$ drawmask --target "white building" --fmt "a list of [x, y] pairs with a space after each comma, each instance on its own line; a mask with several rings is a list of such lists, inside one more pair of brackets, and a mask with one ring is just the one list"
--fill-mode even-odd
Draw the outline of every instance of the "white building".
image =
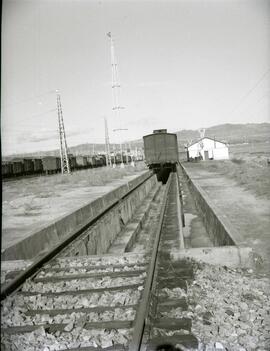
[[194, 159], [197, 158], [201, 158], [204, 160], [212, 159], [216, 160], [229, 159], [229, 155], [228, 146], [224, 143], [208, 137], [205, 137], [187, 146], [187, 150], [188, 160], [192, 158]]

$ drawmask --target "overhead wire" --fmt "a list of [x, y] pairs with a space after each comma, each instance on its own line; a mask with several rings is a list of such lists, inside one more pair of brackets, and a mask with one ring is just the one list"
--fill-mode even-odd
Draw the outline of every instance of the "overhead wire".
[[266, 77], [267, 75], [270, 71], [270, 66], [260, 77], [256, 82], [254, 86], [247, 91], [240, 99], [237, 105], [233, 108], [229, 114], [230, 115], [234, 114], [242, 104], [248, 97], [260, 84]]
[[[270, 109], [269, 108], [270, 104], [268, 105], [262, 105], [254, 112], [249, 115], [250, 118], [251, 116], [251, 119], [254, 119], [256, 115], [257, 115], [263, 110], [266, 108]], [[265, 94], [264, 96], [263, 96], [258, 100], [257, 104], [258, 106], [258, 103], [262, 101], [266, 96]]]

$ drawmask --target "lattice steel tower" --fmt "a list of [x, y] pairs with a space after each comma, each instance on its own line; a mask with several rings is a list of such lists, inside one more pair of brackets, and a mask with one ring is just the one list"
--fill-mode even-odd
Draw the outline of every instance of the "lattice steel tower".
[[111, 159], [110, 148], [109, 137], [108, 128], [107, 119], [108, 118], [104, 117], [105, 131], [105, 139], [106, 155], [106, 166], [111, 166]]
[[66, 139], [64, 124], [63, 117], [60, 94], [58, 90], [56, 91], [57, 95], [57, 105], [58, 117], [59, 129], [60, 149], [61, 169], [62, 174], [68, 174], [70, 173], [70, 169], [68, 155], [68, 151]]
[[[107, 35], [110, 39], [111, 49], [111, 57], [112, 77], [112, 91], [113, 105], [112, 109], [115, 113], [116, 121], [120, 122], [120, 110], [124, 108], [120, 106], [119, 102], [120, 98], [120, 90], [121, 86], [120, 84], [118, 72], [118, 67], [115, 52], [114, 46], [114, 42], [110, 31]], [[121, 166], [124, 166], [123, 162], [123, 158], [122, 141], [120, 143], [121, 162]], [[119, 129], [115, 129], [115, 131], [118, 130], [125, 130], [121, 128], [117, 128]]]

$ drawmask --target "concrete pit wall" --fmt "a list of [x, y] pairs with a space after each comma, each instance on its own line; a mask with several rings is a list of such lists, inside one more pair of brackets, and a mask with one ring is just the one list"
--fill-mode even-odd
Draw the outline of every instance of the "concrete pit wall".
[[71, 248], [67, 248], [61, 256], [64, 257], [71, 256], [98, 255], [106, 253], [117, 236], [131, 219], [136, 211], [141, 205], [153, 187], [157, 187], [157, 180], [156, 176], [153, 176], [144, 183], [132, 193], [125, 198], [109, 212], [86, 231], [82, 238], [81, 238], [74, 243]]
[[187, 171], [181, 163], [179, 167], [182, 168], [184, 175], [188, 182], [188, 185], [194, 197], [196, 206], [203, 220], [206, 229], [215, 247], [216, 246], [231, 246], [233, 245], [242, 246], [241, 244], [243, 240], [238, 231], [234, 229], [232, 225], [215, 205], [211, 200], [207, 194], [200, 186], [195, 179], [190, 179]]
[[[105, 210], [118, 203], [121, 198], [128, 194], [128, 192], [135, 188], [146, 180], [136, 191], [138, 199], [136, 200], [136, 204], [146, 196], [148, 190], [157, 183], [156, 176], [152, 176], [152, 172], [147, 171], [136, 178], [126, 183], [75, 211], [65, 216], [43, 228], [37, 232], [30, 233], [28, 237], [16, 244], [8, 248], [1, 253], [1, 260], [18, 260], [33, 259], [38, 255], [54, 246], [76, 231], [83, 227], [96, 218]], [[108, 222], [103, 223], [104, 229], [108, 236], [107, 240], [99, 234], [92, 238], [94, 245], [96, 251], [104, 250], [110, 240], [112, 240], [113, 234], [111, 234], [112, 225], [108, 217]], [[119, 214], [118, 218], [122, 218], [124, 224], [130, 214], [134, 209], [135, 204], [124, 200], [120, 207], [121, 217]], [[120, 228], [115, 224], [115, 229]], [[114, 217], [112, 221], [114, 223]]]

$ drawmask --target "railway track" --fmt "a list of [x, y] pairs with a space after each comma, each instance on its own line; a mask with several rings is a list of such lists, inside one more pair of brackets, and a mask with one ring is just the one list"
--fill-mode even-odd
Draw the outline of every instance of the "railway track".
[[170, 251], [184, 246], [181, 224], [181, 215], [177, 174], [172, 172], [166, 185], [162, 186], [153, 197], [148, 215], [132, 246], [128, 248], [128, 252], [120, 253], [112, 247], [109, 254], [97, 256], [67, 256], [67, 247], [59, 247], [27, 274], [25, 272], [12, 287], [4, 291], [2, 305], [2, 349], [7, 350], [99, 350], [155, 350], [160, 344], [167, 343], [190, 349], [197, 349], [198, 343], [196, 338], [191, 332], [191, 321], [189, 317], [186, 296], [187, 286], [193, 278], [193, 268], [191, 263], [186, 261], [174, 262], [170, 259]]
[[[193, 279], [193, 266], [191, 262], [187, 261], [182, 261], [174, 262], [169, 255], [173, 251], [184, 247], [183, 235], [181, 217], [181, 210], [179, 200], [179, 191], [177, 174], [172, 172], [170, 187], [168, 193], [164, 216], [160, 230], [160, 242], [158, 247], [154, 272], [154, 277], [148, 302], [149, 306], [145, 321], [144, 332], [143, 338], [140, 349], [151, 350], [156, 350], [160, 345], [169, 344], [178, 347], [179, 350], [197, 350], [198, 342], [196, 338], [191, 332], [191, 318], [189, 317], [187, 297], [186, 293], [188, 286]], [[130, 350], [134, 350], [131, 346]]]

